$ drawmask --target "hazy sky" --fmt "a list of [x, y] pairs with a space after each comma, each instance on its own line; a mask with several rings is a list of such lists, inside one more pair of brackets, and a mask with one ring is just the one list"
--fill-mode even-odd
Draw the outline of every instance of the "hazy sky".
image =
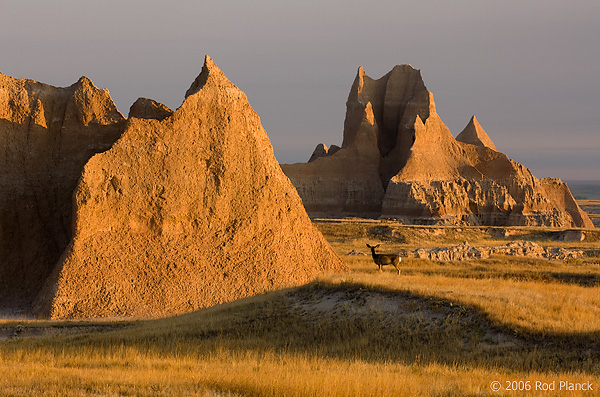
[[285, 163], [306, 161], [318, 143], [341, 144], [346, 99], [358, 67], [363, 66], [370, 77], [379, 78], [397, 64], [408, 63], [421, 70], [427, 88], [433, 92], [438, 112], [456, 137], [474, 113], [501, 152], [531, 168], [537, 177], [553, 176], [565, 179], [600, 179], [600, 0], [553, 0], [490, 1], [486, 0], [354, 1], [203, 1], [181, 0], [163, 1], [0, 0], [0, 73], [29, 78], [58, 86], [68, 86], [85, 74], [99, 87], [108, 89], [124, 116], [137, 97], [149, 97], [176, 109], [181, 104], [185, 91], [200, 71], [205, 54], [209, 54], [229, 78], [246, 93], [270, 137], [278, 160]]

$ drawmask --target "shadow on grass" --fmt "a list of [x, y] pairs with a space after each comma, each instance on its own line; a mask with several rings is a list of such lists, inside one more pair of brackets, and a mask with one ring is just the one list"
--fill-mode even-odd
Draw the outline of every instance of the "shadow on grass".
[[[381, 363], [390, 362], [481, 366], [526, 371], [600, 371], [600, 332], [587, 333], [543, 334], [495, 322], [479, 309], [446, 299], [349, 283], [336, 284], [314, 283], [305, 286], [230, 303], [172, 318], [150, 321], [128, 329], [104, 334], [69, 336], [53, 340], [51, 346], [60, 352], [63, 348], [110, 349], [126, 346], [165, 356], [207, 354], [223, 351], [244, 353], [248, 351], [286, 353]], [[45, 341], [29, 341], [35, 345], [48, 347]]]

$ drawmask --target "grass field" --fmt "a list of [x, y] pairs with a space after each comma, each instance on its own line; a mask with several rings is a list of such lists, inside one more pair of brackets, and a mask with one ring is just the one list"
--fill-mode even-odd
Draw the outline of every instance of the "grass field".
[[[315, 223], [353, 271], [342, 274], [324, 275], [311, 284], [229, 303], [177, 317], [150, 321], [96, 322], [0, 321], [0, 391], [0, 395], [272, 395], [325, 396], [334, 395], [405, 396], [424, 395], [594, 395], [600, 393], [600, 258], [597, 253], [574, 261], [560, 262], [529, 258], [500, 257], [464, 262], [439, 262], [404, 258], [399, 276], [389, 268], [380, 273], [368, 255], [346, 255], [351, 251], [367, 253], [366, 243], [381, 243], [384, 251], [412, 250], [416, 248], [459, 244], [465, 240], [477, 245], [499, 245], [515, 239], [529, 239], [541, 245], [580, 247], [587, 250], [600, 249], [598, 232], [589, 232], [583, 242], [571, 243], [556, 241], [552, 230], [529, 228], [510, 228], [509, 237], [494, 238], [487, 228], [407, 227], [388, 222], [324, 221]], [[593, 391], [566, 389], [588, 389], [591, 381]]]
[[596, 227], [600, 227], [600, 199], [582, 199], [577, 201], [579, 205], [588, 215]]

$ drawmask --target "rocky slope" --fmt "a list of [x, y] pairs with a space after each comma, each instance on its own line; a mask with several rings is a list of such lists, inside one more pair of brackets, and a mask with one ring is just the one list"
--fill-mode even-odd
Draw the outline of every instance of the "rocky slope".
[[54, 318], [91, 317], [152, 317], [186, 312], [283, 287], [305, 283], [321, 272], [342, 270], [346, 267], [311, 222], [296, 191], [275, 160], [269, 140], [244, 93], [228, 80], [208, 56], [201, 73], [192, 84], [181, 107], [173, 112], [154, 101], [140, 100], [132, 108], [126, 130], [110, 150], [92, 157], [86, 164], [75, 194], [73, 238], [36, 301], [36, 311]]
[[481, 247], [469, 245], [467, 242], [456, 246], [448, 247], [438, 247], [430, 249], [421, 248], [414, 251], [402, 252], [403, 256], [411, 258], [422, 258], [431, 260], [446, 261], [462, 261], [476, 259], [485, 259], [495, 255], [503, 255], [538, 258], [542, 258], [561, 261], [583, 257], [588, 252], [596, 255], [596, 251], [578, 249], [541, 246], [531, 241], [513, 241], [505, 245]]
[[589, 218], [578, 206], [565, 183], [555, 179], [536, 179], [526, 167], [499, 152], [474, 116], [456, 140], [437, 114], [433, 96], [425, 87], [420, 72], [409, 65], [400, 65], [378, 80], [372, 80], [360, 67], [348, 97], [342, 148], [332, 155], [315, 150], [317, 158], [306, 164], [281, 165], [284, 171], [295, 185], [309, 214], [316, 217], [362, 216], [399, 218], [409, 223], [440, 224], [509, 225], [529, 225], [571, 227], [593, 227]]
[[17, 79], [0, 74], [0, 199], [0, 311], [18, 312], [31, 303], [71, 239], [72, 207], [72, 194], [87, 160], [95, 154], [107, 150], [121, 134], [125, 125], [125, 119], [117, 110], [107, 90], [96, 88], [90, 80], [83, 77], [70, 87], [58, 88], [31, 80]]

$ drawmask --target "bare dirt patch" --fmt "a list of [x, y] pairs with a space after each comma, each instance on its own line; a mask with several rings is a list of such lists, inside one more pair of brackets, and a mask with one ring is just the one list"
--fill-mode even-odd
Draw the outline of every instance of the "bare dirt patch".
[[472, 347], [476, 344], [478, 348], [499, 347], [512, 348], [521, 345], [522, 341], [517, 338], [491, 326], [481, 314], [475, 312], [470, 308], [444, 300], [435, 298], [421, 298], [408, 293], [398, 292], [384, 292], [357, 285], [346, 285], [339, 288], [319, 288], [301, 290], [289, 296], [291, 300], [294, 311], [301, 313], [302, 317], [310, 323], [334, 322], [341, 318], [358, 321], [371, 320], [391, 329], [396, 329], [400, 323], [409, 324], [418, 323], [426, 329], [441, 329], [451, 325], [459, 327], [466, 331], [463, 337], [464, 347]]

